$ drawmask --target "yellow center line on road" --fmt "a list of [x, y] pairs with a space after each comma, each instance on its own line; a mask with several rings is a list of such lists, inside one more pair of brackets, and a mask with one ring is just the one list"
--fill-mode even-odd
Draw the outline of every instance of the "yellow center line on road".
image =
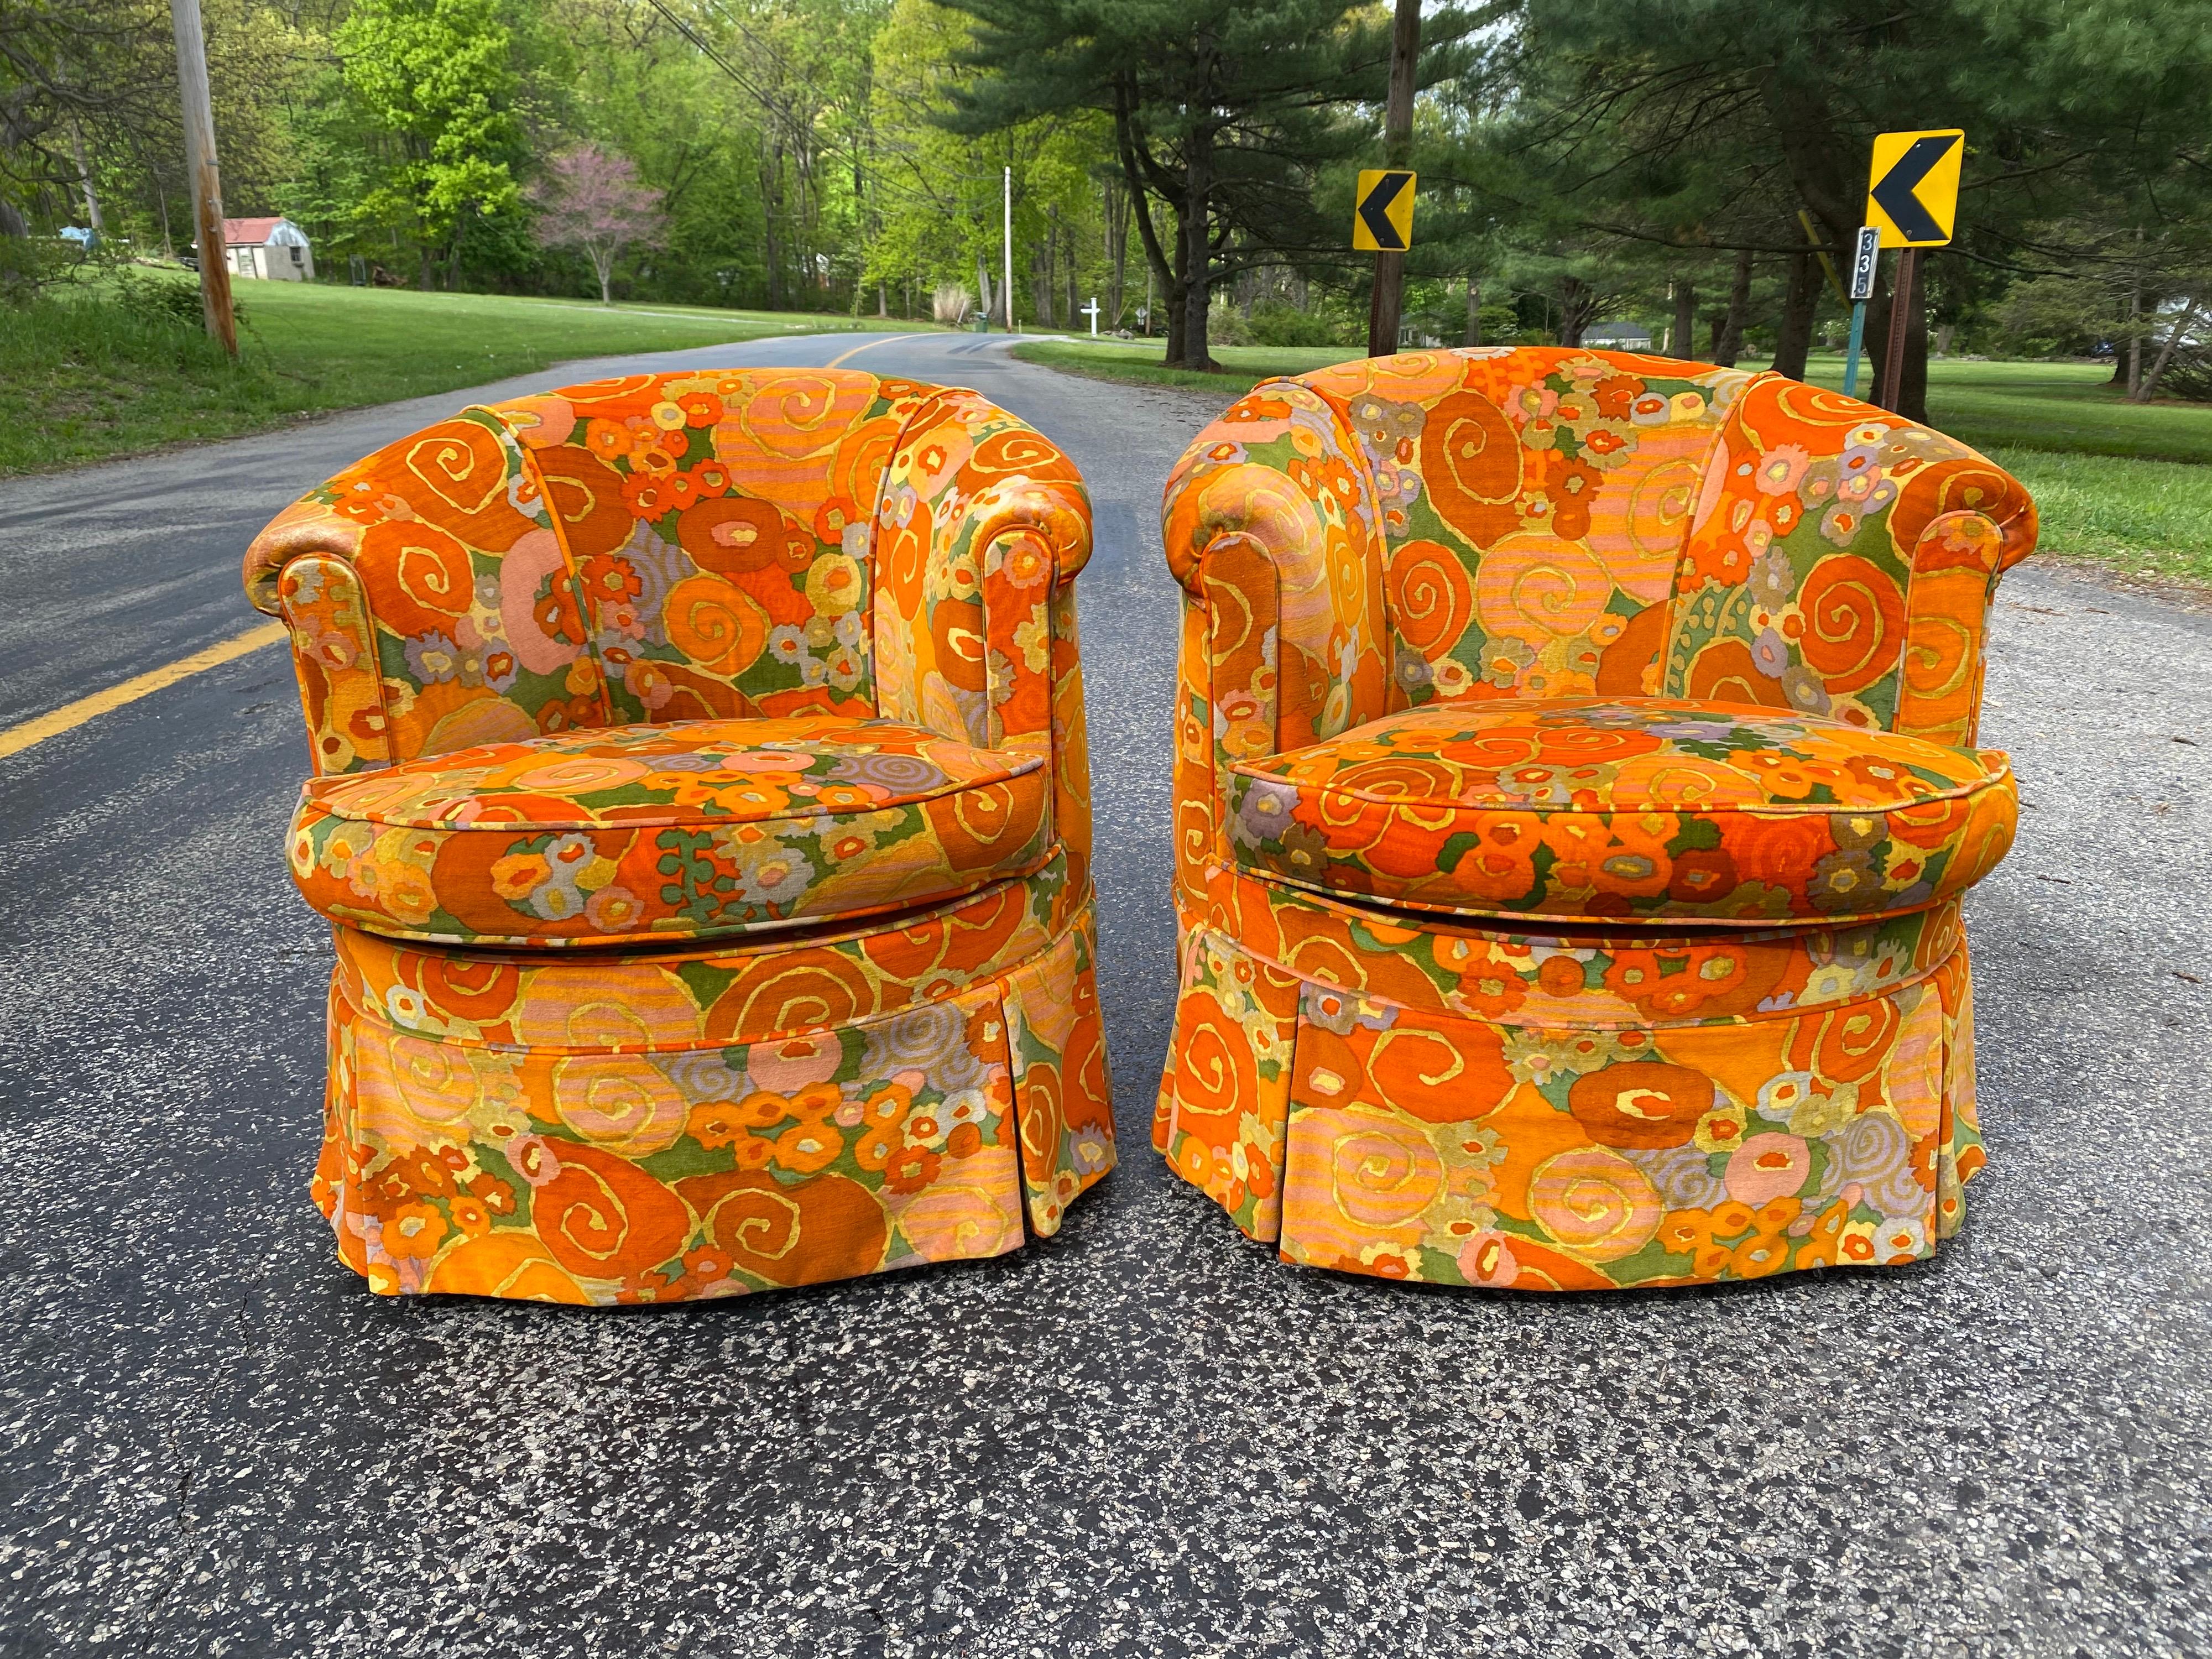
[[0, 732], [0, 757], [13, 755], [82, 725], [100, 714], [131, 702], [202, 672], [234, 660], [287, 637], [284, 623], [272, 620], [203, 650], [64, 706], [48, 714]]
[[877, 346], [903, 341], [910, 341], [927, 337], [912, 333], [898, 333], [867, 341], [844, 352], [823, 366], [827, 369], [836, 369], [860, 353]]

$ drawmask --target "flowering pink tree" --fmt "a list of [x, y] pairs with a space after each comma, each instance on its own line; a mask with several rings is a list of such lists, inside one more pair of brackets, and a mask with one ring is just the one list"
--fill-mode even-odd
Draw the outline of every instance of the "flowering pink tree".
[[599, 278], [604, 303], [610, 302], [612, 267], [625, 246], [658, 242], [663, 224], [660, 194], [640, 183], [633, 162], [587, 143], [553, 158], [532, 197], [538, 209], [538, 240], [544, 247], [579, 249], [589, 258]]

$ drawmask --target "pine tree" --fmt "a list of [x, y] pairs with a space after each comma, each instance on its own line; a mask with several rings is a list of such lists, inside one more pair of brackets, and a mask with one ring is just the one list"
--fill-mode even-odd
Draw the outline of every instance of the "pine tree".
[[[1389, 62], [1388, 19], [1354, 0], [950, 0], [976, 21], [972, 63], [987, 73], [958, 99], [947, 123], [969, 131], [991, 131], [1073, 107], [1097, 109], [1109, 117], [1140, 242], [1168, 297], [1168, 363], [1210, 370], [1206, 311], [1215, 283], [1245, 265], [1342, 257], [1346, 232], [1318, 218], [1312, 198], [1316, 174], [1374, 147], [1372, 112], [1384, 93]], [[1445, 73], [1470, 21], [1449, 8], [1429, 20], [1429, 76]], [[1174, 223], [1164, 234], [1152, 208], [1155, 199], [1166, 204]]]

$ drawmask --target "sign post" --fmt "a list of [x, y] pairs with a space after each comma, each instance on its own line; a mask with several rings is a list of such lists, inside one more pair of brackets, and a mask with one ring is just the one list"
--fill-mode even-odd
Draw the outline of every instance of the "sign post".
[[1867, 304], [1874, 291], [1880, 248], [1880, 232], [1873, 226], [1862, 226], [1856, 234], [1849, 289], [1852, 307], [1843, 389], [1846, 396], [1856, 397]]
[[1892, 310], [1878, 401], [1893, 411], [1901, 404], [1905, 343], [1917, 295], [1918, 249], [1946, 246], [1953, 238], [1964, 147], [1962, 129], [1883, 133], [1875, 140], [1865, 217], [1882, 246], [1902, 250], [1893, 288]]

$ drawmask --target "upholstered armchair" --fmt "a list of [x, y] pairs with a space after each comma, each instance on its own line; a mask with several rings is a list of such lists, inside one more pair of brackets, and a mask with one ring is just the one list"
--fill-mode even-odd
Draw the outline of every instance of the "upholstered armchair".
[[2004, 755], [1975, 749], [1985, 617], [1997, 575], [2033, 547], [2033, 506], [2006, 473], [1952, 439], [1859, 402], [1773, 375], [1577, 349], [1409, 353], [1261, 385], [1198, 438], [1167, 484], [1164, 542], [1184, 597], [1175, 785], [1180, 999], [1154, 1138], [1176, 1170], [1289, 1261], [1389, 1277], [1551, 1291], [1671, 1285], [1925, 1257], [1960, 1224], [1963, 1184], [1984, 1162], [1974, 1109], [1970, 975], [1959, 902], [2009, 848], [2017, 799]]
[[1094, 985], [1089, 811], [1073, 582], [1090, 550], [1089, 501], [1074, 466], [1033, 429], [969, 392], [827, 370], [708, 371], [596, 382], [463, 413], [383, 449], [303, 497], [257, 538], [244, 562], [251, 600], [289, 624], [313, 761], [290, 831], [293, 878], [334, 933], [325, 1142], [313, 1187], [345, 1261], [381, 1292], [453, 1291], [598, 1304], [708, 1297], [1009, 1250], [1059, 1228], [1066, 1205], [1113, 1164], [1110, 1091]]

